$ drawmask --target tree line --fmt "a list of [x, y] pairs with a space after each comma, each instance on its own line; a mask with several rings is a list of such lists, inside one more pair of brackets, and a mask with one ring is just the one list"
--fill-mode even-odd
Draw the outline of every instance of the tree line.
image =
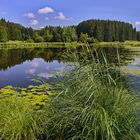
[[67, 26], [63, 27], [59, 26], [56, 27], [52, 26], [47, 26], [41, 29], [36, 30], [31, 28], [32, 27], [28, 28], [23, 26], [22, 25], [7, 21], [4, 19], [0, 19], [0, 42], [6, 42], [10, 40], [14, 40], [30, 42], [71, 42], [75, 41], [86, 42], [91, 42], [91, 43], [99, 41], [108, 41], [106, 42], [112, 41], [116, 41], [135, 40], [140, 40], [140, 32], [137, 32], [135, 28], [131, 25], [133, 24], [118, 21], [104, 20], [90, 20], [84, 21], [80, 23], [76, 26]]
[[108, 42], [113, 41], [117, 41], [134, 40], [140, 40], [140, 32], [138, 32], [137, 33], [136, 28], [134, 28], [132, 24], [118, 21], [104, 20], [86, 20], [88, 21], [84, 21], [79, 24], [76, 29], [77, 31], [78, 36], [80, 36], [81, 32], [83, 33], [87, 33], [90, 37], [93, 37], [99, 40], [100, 41], [106, 41]]

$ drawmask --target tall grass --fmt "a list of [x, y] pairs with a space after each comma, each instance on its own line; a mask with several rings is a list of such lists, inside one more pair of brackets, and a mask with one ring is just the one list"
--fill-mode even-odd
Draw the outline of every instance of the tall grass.
[[3, 140], [35, 140], [39, 132], [39, 127], [38, 122], [40, 118], [39, 117], [37, 114], [37, 112], [35, 113], [30, 105], [20, 98], [16, 97], [9, 97], [11, 98], [7, 98], [1, 99], [0, 104], [0, 139]]
[[[99, 57], [97, 52], [94, 57], [88, 47], [87, 50], [88, 53], [78, 54], [71, 56], [80, 62], [76, 65], [72, 72], [67, 75], [65, 80], [61, 81], [63, 84], [58, 88], [62, 90], [59, 95], [53, 97], [47, 109], [49, 119], [46, 126], [46, 139], [62, 140], [140, 140], [139, 134], [137, 131], [137, 127], [139, 124], [137, 116], [139, 105], [139, 101], [134, 93], [125, 88], [122, 78], [120, 74], [114, 70], [114, 67], [109, 65], [104, 54], [101, 55], [102, 59], [98, 59]], [[78, 59], [82, 57], [84, 59]]]
[[[140, 102], [135, 93], [128, 90], [124, 84], [124, 80], [122, 77], [118, 65], [117, 67], [113, 64], [109, 64], [105, 54], [101, 52], [92, 51], [88, 46], [83, 52], [76, 51], [75, 53], [71, 53], [71, 58], [75, 60], [73, 65], [71, 71], [63, 75], [63, 79], [61, 78], [58, 79], [53, 92], [56, 90], [56, 95], [55, 93], [51, 94], [45, 108], [41, 110], [33, 110], [31, 105], [27, 103], [21, 98], [16, 97], [13, 96], [9, 98], [2, 98], [0, 102], [0, 139], [3, 140], [69, 140], [139, 140], [140, 136], [138, 130], [139, 123], [138, 114], [140, 106], [139, 104]], [[120, 59], [118, 54], [118, 63], [120, 63]]]

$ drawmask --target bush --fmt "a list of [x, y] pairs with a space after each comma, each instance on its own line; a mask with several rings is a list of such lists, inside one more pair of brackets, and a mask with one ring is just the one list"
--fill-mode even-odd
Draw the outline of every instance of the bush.
[[45, 41], [44, 40], [42, 36], [37, 35], [35, 38], [35, 42], [38, 43]]
[[98, 40], [92, 37], [89, 37], [87, 41], [89, 44], [96, 43], [98, 43]]
[[88, 34], [81, 33], [79, 40], [80, 41], [83, 43], [87, 43], [88, 39]]
[[26, 42], [29, 43], [34, 43], [34, 40], [32, 39], [27, 39]]

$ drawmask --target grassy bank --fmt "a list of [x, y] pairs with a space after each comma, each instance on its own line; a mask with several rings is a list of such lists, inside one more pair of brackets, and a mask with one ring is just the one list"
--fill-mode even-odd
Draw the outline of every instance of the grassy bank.
[[[112, 64], [110, 65], [107, 60], [104, 53], [99, 57], [97, 51], [93, 57], [93, 51], [88, 48], [87, 47], [87, 51], [80, 53], [75, 50], [77, 52], [70, 52], [70, 57], [75, 58], [76, 64], [72, 65], [73, 69], [72, 71], [64, 74], [63, 79], [59, 79], [56, 84], [54, 82], [53, 89], [53, 93], [49, 95], [48, 92], [48, 88], [46, 88], [45, 92], [48, 99], [43, 108], [39, 109], [34, 108], [30, 102], [25, 103], [25, 98], [33, 99], [32, 95], [37, 95], [38, 90], [30, 90], [34, 93], [31, 95], [30, 91], [23, 90], [20, 95], [24, 93], [23, 98], [16, 96], [11, 96], [14, 98], [10, 98], [10, 96], [2, 98], [0, 104], [0, 139], [9, 140], [36, 140], [34, 139], [43, 140], [110, 140], [139, 140], [140, 138], [138, 129], [139, 123], [139, 119], [137, 115], [140, 107], [140, 102], [135, 93], [134, 93], [126, 88], [124, 80], [119, 70], [120, 69]], [[12, 90], [12, 95], [14, 94]], [[39, 89], [41, 92], [43, 91]]]
[[20, 48], [64, 48], [75, 47], [83, 45], [81, 44], [83, 43], [71, 42], [66, 42], [68, 43], [60, 42], [49, 42], [35, 43], [30, 43], [19, 41], [9, 41], [11, 42], [1, 43], [0, 44], [0, 48], [4, 48], [2, 49], [6, 48], [10, 49], [11, 47], [11, 49]]
[[94, 44], [93, 45], [93, 46], [102, 47], [120, 47], [131, 48], [135, 47], [133, 48], [139, 48], [140, 46], [140, 41], [126, 41], [124, 42], [101, 42]]
[[[84, 43], [74, 42], [65, 42], [67, 43], [61, 42], [50, 42], [34, 43], [30, 43], [19, 41], [11, 41], [4, 43], [0, 43], [0, 48], [4, 48], [2, 49], [6, 48], [10, 49], [21, 48], [64, 48], [77, 47], [86, 45]], [[139, 48], [140, 46], [140, 41], [127, 41], [123, 42], [100, 42], [92, 44], [90, 44], [91, 46], [98, 47], [123, 47], [130, 48], [134, 47], [137, 48], [135, 47]]]

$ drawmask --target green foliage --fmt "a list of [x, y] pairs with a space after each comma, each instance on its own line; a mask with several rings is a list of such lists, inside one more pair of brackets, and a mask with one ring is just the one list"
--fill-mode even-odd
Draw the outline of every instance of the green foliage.
[[138, 32], [137, 33], [137, 40], [140, 41], [140, 31]]
[[27, 39], [26, 42], [29, 43], [34, 43], [34, 40], [32, 39]]
[[81, 41], [83, 43], [87, 43], [88, 39], [88, 34], [86, 33], [87, 34], [81, 33], [80, 36], [79, 41]]
[[40, 118], [38, 117], [36, 111], [35, 113], [29, 103], [27, 103], [22, 99], [15, 96], [13, 97], [8, 98], [4, 99], [1, 99], [0, 104], [0, 139], [5, 140], [36, 140], [36, 137], [39, 132], [39, 127], [38, 122]]
[[89, 44], [94, 43], [98, 43], [98, 40], [92, 37], [88, 37], [87, 41]]
[[45, 41], [50, 42], [68, 42], [77, 41], [77, 36], [75, 28], [69, 26], [67, 27], [61, 27], [57, 26], [59, 27], [47, 26], [49, 27], [45, 27], [44, 29], [37, 31], [39, 35], [43, 36]]
[[32, 28], [26, 28], [19, 24], [14, 23], [7, 21], [3, 19], [0, 19], [0, 26], [6, 30], [7, 36], [7, 40], [5, 41], [10, 40], [20, 40], [20, 41], [29, 39], [31, 38], [32, 40], [34, 36], [34, 32]]
[[45, 42], [50, 42], [52, 40], [53, 36], [47, 29], [46, 31], [44, 31], [43, 35], [44, 33], [43, 37]]
[[34, 140], [41, 139], [43, 135], [45, 129], [44, 124], [48, 123], [47, 122], [47, 111], [45, 114], [42, 109], [44, 105], [46, 106], [50, 95], [54, 95], [51, 89], [51, 86], [46, 83], [43, 84], [39, 86], [37, 86], [30, 85], [26, 88], [16, 88], [11, 86], [7, 86], [3, 88], [0, 89], [0, 100], [1, 98], [0, 107], [0, 139], [5, 140]]
[[89, 37], [92, 37], [98, 40], [99, 41], [108, 41], [106, 42], [115, 41], [120, 41], [122, 42], [126, 40], [140, 40], [140, 33], [136, 31], [136, 28], [133, 28], [133, 26], [131, 24], [123, 22], [106, 20], [90, 20], [81, 22], [78, 26], [67, 26], [63, 27], [57, 26], [58, 27], [51, 26], [47, 26], [44, 28], [36, 30], [34, 30], [31, 28], [26, 28], [23, 26], [22, 25], [10, 22], [3, 19], [0, 19], [0, 27], [2, 27], [1, 32], [3, 33], [1, 33], [4, 38], [2, 41], [12, 40], [16, 40], [23, 41], [30, 39], [34, 40], [36, 42], [44, 42], [42, 41], [49, 42], [74, 42], [80, 40], [80, 37], [81, 33], [86, 34], [88, 34]]
[[[80, 54], [81, 56], [80, 58], [84, 58], [83, 61], [80, 59], [79, 64], [73, 71], [69, 73], [65, 79], [61, 83], [59, 89], [63, 89], [58, 96], [52, 98], [50, 104], [47, 109], [49, 118], [50, 118], [46, 128], [46, 139], [74, 140], [128, 140], [138, 140], [140, 137], [136, 127], [140, 125], [137, 119], [137, 114], [139, 106], [139, 100], [132, 92], [125, 88], [122, 78], [120, 74], [114, 71], [115, 67], [108, 65], [107, 60], [103, 53], [102, 58], [104, 59], [98, 59], [98, 54], [89, 58], [91, 54], [88, 47], [88, 53]], [[79, 60], [77, 53], [71, 56]]]
[[[1, 98], [0, 107], [0, 139], [5, 140], [30, 140], [34, 139], [61, 140], [131, 140], [139, 140], [140, 138], [137, 128], [139, 124], [137, 116], [139, 111], [139, 100], [136, 95], [126, 88], [120, 74], [119, 68], [108, 64], [108, 60], [104, 53], [97, 53], [96, 50], [89, 50], [92, 49], [89, 47], [82, 49], [81, 53], [74, 49], [77, 52], [70, 52], [70, 57], [69, 59], [75, 62], [72, 66], [73, 70], [63, 75], [63, 80], [58, 81], [57, 85], [54, 85], [54, 92], [49, 85], [45, 84], [38, 86], [33, 86], [31, 85], [26, 88], [16, 88], [9, 86], [0, 89], [0, 100]], [[20, 49], [18, 60], [23, 59], [22, 54], [27, 54], [25, 50], [22, 53]], [[31, 51], [36, 57], [44, 52], [44, 50], [39, 51], [35, 49], [38, 55]], [[7, 49], [6, 52], [1, 54], [12, 57]], [[50, 51], [49, 55], [51, 61], [52, 55], [51, 49], [46, 52]], [[108, 51], [107, 50], [107, 54], [113, 54]], [[117, 55], [114, 59], [119, 58]], [[59, 53], [56, 50], [55, 53]], [[29, 57], [31, 56], [29, 52]], [[56, 54], [54, 54], [55, 58]]]
[[41, 36], [36, 33], [35, 34], [35, 38], [34, 39], [36, 43], [39, 43], [44, 41], [43, 37]]
[[21, 30], [15, 27], [13, 27], [12, 29], [11, 27], [10, 33], [11, 31], [10, 39], [13, 40], [22, 40], [22, 37]]
[[0, 26], [0, 42], [6, 42], [8, 39], [7, 33], [5, 28]]
[[49, 95], [53, 94], [52, 93], [51, 86], [47, 84], [42, 85], [38, 86], [34, 86], [30, 85], [26, 88], [15, 88], [11, 86], [7, 86], [3, 88], [0, 89], [0, 98], [3, 99], [9, 98], [16, 95], [19, 99], [22, 98], [25, 102], [30, 104], [33, 108], [38, 108], [38, 109], [43, 107], [45, 105], [49, 98]]
[[[76, 29], [77, 31], [78, 36], [80, 36], [81, 33], [86, 33], [91, 37], [93, 37], [100, 41], [121, 41], [130, 40], [134, 40], [138, 39], [139, 37], [138, 33], [135, 28], [133, 28], [132, 24], [127, 23], [123, 22], [116, 21], [104, 20], [86, 20], [88, 21], [84, 21], [79, 24]], [[137, 35], [137, 38], [136, 37]]]

